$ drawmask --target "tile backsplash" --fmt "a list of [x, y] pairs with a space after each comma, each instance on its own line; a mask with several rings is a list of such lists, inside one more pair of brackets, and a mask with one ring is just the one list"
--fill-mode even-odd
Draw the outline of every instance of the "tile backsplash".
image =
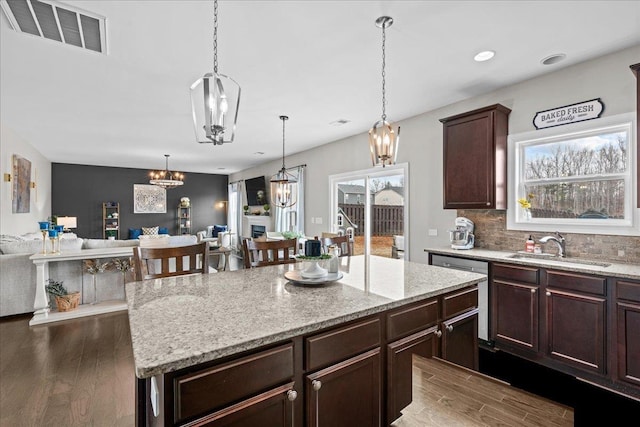
[[[640, 237], [609, 235], [583, 234], [562, 233], [566, 240], [566, 246], [567, 256], [622, 263], [631, 263], [640, 264]], [[555, 230], [547, 232], [530, 232], [518, 230], [506, 230], [506, 211], [488, 210], [458, 210], [457, 214], [468, 218], [475, 223], [475, 247], [492, 250], [515, 251], [524, 250], [526, 238], [531, 234], [536, 241], [545, 235], [552, 234]], [[556, 252], [557, 250], [554, 244], [548, 243], [543, 246], [543, 252]]]

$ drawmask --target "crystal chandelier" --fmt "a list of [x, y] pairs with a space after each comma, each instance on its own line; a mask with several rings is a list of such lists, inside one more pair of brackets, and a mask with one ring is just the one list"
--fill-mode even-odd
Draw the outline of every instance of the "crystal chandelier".
[[286, 171], [285, 162], [285, 122], [289, 117], [284, 115], [279, 117], [282, 121], [283, 148], [282, 149], [282, 167], [279, 172], [272, 176], [270, 180], [271, 199], [271, 203], [275, 206], [282, 208], [292, 207], [297, 203], [298, 187], [298, 183], [295, 177]]
[[399, 140], [400, 127], [399, 126], [396, 134], [390, 123], [386, 122], [386, 106], [385, 63], [386, 59], [385, 55], [386, 29], [391, 26], [393, 22], [393, 18], [386, 16], [381, 16], [375, 22], [377, 27], [382, 28], [382, 113], [381, 120], [377, 121], [369, 131], [369, 142], [372, 162], [374, 166], [383, 166], [395, 164], [396, 160]]
[[218, 72], [217, 47], [218, 17], [218, 1], [214, 0], [213, 73], [207, 73], [191, 85], [192, 112], [197, 142], [202, 143], [212, 143], [216, 145], [233, 142], [235, 134], [240, 97], [240, 86], [235, 80]]
[[165, 170], [161, 171], [151, 171], [150, 174], [151, 178], [149, 182], [150, 184], [162, 187], [166, 189], [171, 189], [183, 185], [184, 174], [177, 172], [173, 172], [169, 171], [168, 165], [168, 161], [169, 155], [165, 153], [166, 162], [166, 166]]

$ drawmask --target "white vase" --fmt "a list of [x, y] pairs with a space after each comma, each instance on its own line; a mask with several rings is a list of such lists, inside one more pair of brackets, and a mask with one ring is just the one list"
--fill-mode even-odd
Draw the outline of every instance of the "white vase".
[[317, 278], [326, 276], [328, 273], [327, 269], [320, 267], [318, 261], [308, 262], [308, 267], [300, 272], [300, 275], [304, 278]]

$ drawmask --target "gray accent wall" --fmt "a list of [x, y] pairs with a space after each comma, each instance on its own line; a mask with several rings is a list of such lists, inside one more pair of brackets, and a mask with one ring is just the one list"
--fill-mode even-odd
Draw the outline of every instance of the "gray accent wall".
[[222, 175], [185, 172], [184, 186], [167, 190], [167, 212], [162, 214], [133, 214], [133, 184], [148, 184], [148, 169], [122, 168], [56, 163], [51, 164], [51, 209], [52, 215], [77, 217], [78, 227], [74, 232], [81, 238], [102, 238], [102, 203], [112, 201], [120, 203], [120, 239], [127, 239], [129, 228], [151, 227], [156, 226], [167, 227], [171, 235], [177, 234], [177, 209], [181, 197], [189, 197], [192, 205], [191, 219], [192, 223], [191, 235], [206, 229], [207, 225], [226, 224], [226, 210], [215, 207], [216, 202], [227, 199], [228, 176]]

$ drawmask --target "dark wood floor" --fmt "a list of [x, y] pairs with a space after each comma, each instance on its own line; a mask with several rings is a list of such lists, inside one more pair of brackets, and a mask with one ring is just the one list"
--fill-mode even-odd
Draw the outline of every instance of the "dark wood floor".
[[396, 427], [454, 426], [573, 426], [573, 409], [569, 407], [510, 386], [506, 383], [448, 363], [438, 359], [427, 359], [416, 356], [414, 360], [413, 383], [413, 401], [403, 412], [403, 416], [392, 425]]
[[122, 312], [31, 327], [27, 324], [31, 316], [0, 320], [0, 426], [134, 426], [135, 383], [133, 358], [127, 312]]
[[[30, 315], [0, 320], [0, 426], [134, 426], [135, 383], [133, 358], [127, 314], [122, 312], [29, 327]], [[440, 366], [421, 361], [414, 368], [414, 402], [408, 409], [399, 426], [452, 425], [462, 426], [497, 425], [496, 420], [502, 420], [501, 425], [533, 425], [544, 426], [571, 425], [571, 412], [568, 408], [545, 399], [515, 391], [504, 383], [481, 384], [481, 376], [446, 371]], [[493, 405], [499, 395], [502, 402]]]

